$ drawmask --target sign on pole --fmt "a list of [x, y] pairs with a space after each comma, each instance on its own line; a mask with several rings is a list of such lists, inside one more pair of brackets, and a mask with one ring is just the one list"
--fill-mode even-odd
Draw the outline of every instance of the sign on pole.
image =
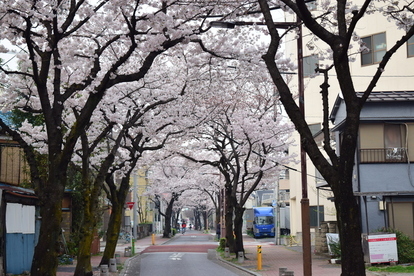
[[128, 207], [128, 208], [132, 210], [133, 206], [134, 206], [134, 202], [128, 202], [126, 203]]

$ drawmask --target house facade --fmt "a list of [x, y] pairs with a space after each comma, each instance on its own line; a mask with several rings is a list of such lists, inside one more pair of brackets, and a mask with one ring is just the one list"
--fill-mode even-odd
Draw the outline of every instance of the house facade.
[[[380, 92], [373, 92], [362, 110], [360, 120], [358, 148], [356, 154], [353, 182], [354, 194], [359, 200], [362, 228], [364, 233], [372, 233], [383, 227], [398, 229], [414, 239], [414, 163], [414, 91], [382, 91]], [[335, 125], [336, 140], [341, 141], [341, 126], [345, 116], [345, 107], [342, 99], [339, 96], [331, 117]]]

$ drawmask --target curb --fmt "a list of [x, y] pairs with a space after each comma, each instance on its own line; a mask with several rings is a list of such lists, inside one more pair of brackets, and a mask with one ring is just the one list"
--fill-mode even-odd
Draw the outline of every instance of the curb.
[[[223, 259], [221, 257], [217, 251], [215, 255], [217, 260], [218, 260], [226, 264], [236, 268], [242, 271], [251, 275], [257, 276], [261, 276], [261, 275], [254, 272], [243, 267], [239, 266], [238, 265]], [[211, 250], [210, 248], [209, 252]]]
[[123, 276], [121, 275], [125, 275], [128, 271], [129, 267], [129, 264], [133, 259], [138, 258], [142, 255], [139, 253], [137, 254], [136, 255], [132, 257], [127, 259], [124, 264], [122, 269], [119, 273], [118, 275]]

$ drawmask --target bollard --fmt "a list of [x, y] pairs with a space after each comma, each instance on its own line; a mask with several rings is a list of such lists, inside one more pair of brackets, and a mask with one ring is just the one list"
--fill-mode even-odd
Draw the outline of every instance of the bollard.
[[108, 265], [101, 265], [100, 268], [101, 268], [101, 272], [100, 276], [108, 276]]
[[281, 275], [284, 276], [294, 276], [294, 272], [292, 271], [286, 271]]
[[244, 261], [244, 252], [243, 251], [239, 251], [238, 254], [238, 263], [243, 263]]
[[230, 255], [229, 247], [225, 247], [225, 254], [224, 254], [227, 259], [228, 257], [229, 259]]
[[152, 245], [155, 245], [155, 235], [153, 232], [152, 237]]
[[115, 258], [111, 258], [109, 261], [109, 272], [117, 272], [116, 260]]
[[115, 256], [116, 262], [117, 264], [121, 264], [120, 254], [118, 253], [116, 253]]
[[132, 248], [128, 247], [124, 249], [124, 257], [131, 257], [131, 249]]
[[262, 252], [261, 245], [257, 245], [257, 270], [262, 270]]
[[132, 256], [136, 255], [135, 254], [135, 240], [136, 239], [132, 238]]
[[280, 267], [282, 268], [279, 268], [279, 276], [282, 276], [284, 272], [288, 271], [286, 270], [288, 269], [284, 267]]

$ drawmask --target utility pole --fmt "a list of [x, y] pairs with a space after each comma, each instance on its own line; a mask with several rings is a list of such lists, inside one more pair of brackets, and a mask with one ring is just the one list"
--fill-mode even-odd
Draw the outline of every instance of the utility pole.
[[[306, 153], [303, 146], [303, 142], [301, 138], [300, 152], [301, 160], [301, 174], [302, 194], [301, 205], [302, 227], [302, 237], [303, 259], [303, 266], [304, 276], [311, 276], [312, 274], [311, 244], [310, 235], [310, 222], [309, 205], [309, 201], [307, 189], [307, 176], [306, 157]], [[305, 118], [304, 92], [303, 71], [303, 55], [302, 28], [301, 23], [299, 18], [297, 19], [298, 35], [297, 43], [298, 59], [298, 77], [299, 99], [299, 107], [302, 114]]]
[[137, 195], [138, 177], [138, 171], [137, 169], [134, 173], [133, 180], [133, 203], [134, 201], [133, 210], [133, 238], [136, 239], [137, 239], [137, 229], [138, 231], [137, 224], [137, 219], [138, 221], [137, 214]]

